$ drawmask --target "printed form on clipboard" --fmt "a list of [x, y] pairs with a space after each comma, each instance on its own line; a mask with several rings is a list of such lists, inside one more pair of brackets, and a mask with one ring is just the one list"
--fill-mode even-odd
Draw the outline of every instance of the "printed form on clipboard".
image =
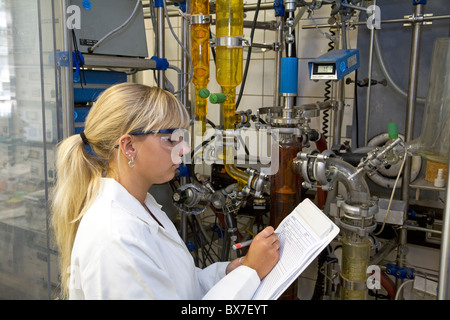
[[252, 298], [254, 300], [276, 300], [287, 289], [319, 254], [336, 236], [339, 232], [339, 228], [309, 199], [305, 199], [281, 222], [275, 231], [278, 235], [281, 244], [279, 261], [271, 271], [261, 282], [257, 290]]

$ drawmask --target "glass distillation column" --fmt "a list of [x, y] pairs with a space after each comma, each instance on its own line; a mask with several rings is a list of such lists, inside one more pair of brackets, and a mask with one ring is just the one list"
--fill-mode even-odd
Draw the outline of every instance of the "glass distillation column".
[[407, 145], [408, 151], [415, 155], [420, 155], [428, 160], [439, 163], [448, 163], [450, 136], [450, 38], [439, 38], [435, 40], [431, 66], [429, 87], [423, 119], [421, 134], [417, 139], [410, 141]]
[[195, 119], [197, 123], [201, 123], [201, 133], [200, 130], [195, 134], [203, 136], [206, 130], [207, 99], [207, 95], [202, 95], [202, 89], [206, 89], [210, 79], [209, 60], [209, 29], [210, 25], [209, 4], [209, 0], [191, 0], [191, 54], [193, 66], [193, 82], [195, 86]]
[[216, 78], [226, 99], [222, 102], [222, 112], [224, 124], [223, 145], [223, 154], [226, 173], [237, 180], [239, 186], [241, 187], [247, 183], [249, 176], [247, 173], [237, 168], [234, 164], [234, 136], [232, 132], [234, 128], [236, 108], [236, 87], [242, 82], [243, 62], [242, 42], [243, 32], [243, 0], [216, 0]]
[[[366, 281], [368, 277], [367, 270], [369, 264], [371, 243], [368, 238], [368, 233], [360, 234], [347, 229], [341, 225], [342, 239], [342, 256], [341, 285], [342, 283], [341, 296], [341, 300], [363, 300], [367, 299], [367, 288]], [[351, 215], [347, 214], [342, 221], [344, 225], [354, 227], [360, 227], [362, 222], [364, 224], [362, 227], [367, 228], [372, 222], [371, 218], [366, 221], [362, 220], [361, 217], [352, 217]]]

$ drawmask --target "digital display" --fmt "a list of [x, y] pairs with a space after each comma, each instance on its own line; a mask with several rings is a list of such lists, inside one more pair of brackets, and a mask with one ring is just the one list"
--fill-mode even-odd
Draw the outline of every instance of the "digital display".
[[332, 74], [334, 71], [333, 65], [318, 65], [317, 68], [317, 72], [320, 73]]

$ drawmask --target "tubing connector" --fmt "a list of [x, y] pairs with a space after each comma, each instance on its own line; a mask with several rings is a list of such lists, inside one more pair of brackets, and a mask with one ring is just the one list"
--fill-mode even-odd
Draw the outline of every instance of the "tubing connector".
[[357, 234], [361, 237], [363, 237], [374, 231], [377, 225], [374, 219], [375, 214], [378, 212], [378, 200], [375, 196], [369, 204], [364, 203], [352, 205], [346, 201], [342, 195], [337, 195], [337, 207], [341, 209], [343, 213], [343, 217], [336, 217], [335, 221], [337, 225], [349, 231]]

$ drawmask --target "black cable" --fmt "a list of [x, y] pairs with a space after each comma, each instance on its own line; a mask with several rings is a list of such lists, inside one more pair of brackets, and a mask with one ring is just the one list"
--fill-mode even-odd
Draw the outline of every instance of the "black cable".
[[[329, 111], [328, 109], [323, 111], [322, 126], [322, 134], [326, 137], [328, 137], [328, 131], [329, 115]], [[324, 101], [327, 101], [331, 99], [330, 95], [331, 93], [331, 86], [332, 82], [333, 81], [329, 80], [325, 82], [325, 93], [324, 97], [325, 97]], [[328, 48], [328, 52], [333, 50], [334, 48], [334, 41], [331, 39], [328, 44], [329, 50]], [[335, 34], [333, 28], [330, 28], [330, 32], [333, 37]]]
[[[241, 85], [240, 90], [237, 101], [236, 102], [236, 110], [237, 110], [241, 100], [243, 93], [246, 80], [248, 72], [250, 61], [250, 60], [252, 49], [251, 44], [248, 49], [247, 55], [246, 64], [243, 76], [242, 84]], [[253, 40], [254, 34], [256, 28], [256, 24], [260, 8], [261, 0], [258, 0], [257, 5], [254, 16], [252, 28], [250, 36], [250, 41], [252, 44]]]
[[[78, 65], [80, 65], [80, 80], [81, 88], [83, 88], [83, 82], [85, 86], [86, 84], [86, 79], [84, 69], [84, 65], [81, 64], [82, 61], [80, 56], [80, 52], [78, 48], [78, 45], [75, 32], [73, 28], [72, 30], [72, 39], [74, 50], [74, 52], [77, 66]], [[72, 67], [74, 66], [69, 66]]]
[[[213, 57], [214, 63], [215, 65], [216, 63], [216, 55], [215, 48], [212, 46], [210, 46], [210, 49]], [[212, 34], [210, 28], [209, 31], [209, 39], [212, 40], [213, 40], [212, 38]]]

